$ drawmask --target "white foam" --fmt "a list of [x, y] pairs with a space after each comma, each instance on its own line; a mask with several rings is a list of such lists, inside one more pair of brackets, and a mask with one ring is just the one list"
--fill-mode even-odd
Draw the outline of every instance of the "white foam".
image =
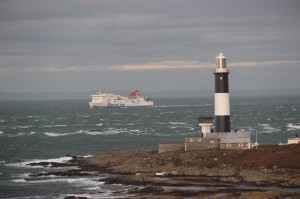
[[87, 118], [91, 117], [88, 115], [77, 115], [80, 117]]
[[0, 135], [4, 133], [3, 131], [0, 131]]
[[4, 123], [5, 121], [6, 120], [2, 119], [1, 118], [0, 123]]
[[24, 179], [15, 179], [10, 181], [13, 181], [11, 182], [20, 183], [26, 183], [26, 180]]
[[29, 178], [31, 174], [32, 173], [23, 173], [21, 174], [13, 174], [12, 177], [17, 178], [23, 178], [21, 179]]
[[169, 114], [174, 114], [176, 112], [161, 112], [160, 115]]
[[44, 118], [46, 116], [41, 115], [43, 116], [34, 116], [30, 115], [25, 117], [30, 118]]
[[129, 130], [132, 132], [141, 132], [141, 131], [137, 129], [138, 130]]
[[32, 163], [47, 162], [64, 163], [72, 159], [72, 157], [59, 157], [61, 158], [45, 159], [38, 159], [30, 160], [18, 163], [12, 163], [6, 164], [4, 165], [15, 167], [23, 167], [30, 168], [28, 167], [33, 168], [31, 167], [38, 168], [45, 168], [42, 166], [31, 166], [28, 164]]
[[68, 125], [62, 124], [59, 124], [55, 125], [45, 125], [43, 126], [47, 128], [60, 127], [65, 127]]
[[25, 125], [23, 126], [19, 125], [21, 126], [10, 127], [13, 129], [26, 129], [34, 127], [31, 125]]
[[92, 132], [86, 131], [85, 134], [92, 135], [103, 135], [105, 133], [103, 132]]
[[95, 187], [99, 187], [105, 183], [97, 180], [99, 180], [99, 178], [93, 178], [95, 179], [89, 178], [56, 178], [38, 179], [36, 181], [36, 177], [33, 181], [32, 179], [28, 180], [27, 180], [23, 178], [21, 179], [15, 179], [11, 180], [12, 182], [19, 183], [28, 183], [32, 184], [51, 183], [66, 183], [74, 185], [72, 186], [83, 187], [91, 186]]
[[56, 137], [70, 135], [70, 133], [57, 133], [49, 132], [45, 132], [44, 134], [51, 137]]
[[103, 123], [98, 123], [100, 124], [96, 124], [96, 126], [103, 126]]
[[264, 131], [262, 132], [265, 133], [269, 133], [280, 132], [280, 129], [275, 128], [270, 126], [270, 124], [259, 124], [257, 125], [261, 126]]
[[260, 126], [269, 126], [271, 124], [257, 124]]
[[68, 135], [80, 134], [95, 135], [111, 135], [118, 134], [122, 133], [127, 132], [127, 128], [118, 129], [116, 128], [108, 128], [107, 130], [99, 132], [98, 131], [94, 131], [80, 130], [75, 132], [67, 133], [61, 133], [49, 132], [45, 132], [44, 134], [50, 137], [69, 136]]
[[160, 122], [155, 122], [155, 124], [159, 124], [164, 125], [168, 123]]
[[180, 125], [185, 125], [187, 123], [177, 122], [169, 122], [169, 124]]
[[291, 131], [295, 130], [300, 129], [300, 125], [298, 124], [294, 124], [291, 123], [287, 124], [288, 129], [287, 130], [287, 131]]

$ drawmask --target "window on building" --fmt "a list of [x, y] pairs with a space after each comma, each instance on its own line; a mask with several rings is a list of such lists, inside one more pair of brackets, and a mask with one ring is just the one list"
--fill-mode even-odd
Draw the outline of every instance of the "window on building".
[[210, 141], [210, 147], [214, 147], [214, 141]]

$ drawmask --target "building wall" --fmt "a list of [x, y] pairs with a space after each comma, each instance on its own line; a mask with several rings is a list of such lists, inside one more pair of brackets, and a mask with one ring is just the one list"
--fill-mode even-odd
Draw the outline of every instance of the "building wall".
[[221, 143], [220, 145], [220, 149], [249, 149], [250, 147], [250, 143]]
[[158, 153], [161, 153], [171, 151], [177, 151], [181, 150], [184, 151], [184, 143], [160, 143], [158, 146]]
[[185, 151], [201, 150], [205, 150], [215, 148], [219, 148], [220, 146], [220, 140], [215, 138], [210, 139], [196, 138], [185, 138]]
[[300, 138], [288, 138], [288, 144], [300, 144]]

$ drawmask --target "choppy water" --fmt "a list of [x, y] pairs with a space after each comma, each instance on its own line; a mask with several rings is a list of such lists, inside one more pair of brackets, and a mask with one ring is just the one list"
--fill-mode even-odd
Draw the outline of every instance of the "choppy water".
[[[55, 197], [62, 198], [70, 194], [74, 194], [98, 198], [105, 197], [113, 190], [130, 188], [122, 185], [105, 185], [90, 177], [81, 177], [77, 178], [67, 177], [30, 177], [31, 174], [54, 170], [49, 168], [32, 167], [26, 166], [26, 163], [43, 160], [60, 162], [67, 161], [66, 155], [92, 155], [103, 151], [125, 150], [139, 148], [150, 148], [155, 149], [160, 142], [169, 141], [183, 141], [185, 137], [192, 137], [199, 136], [199, 130], [197, 118], [201, 116], [213, 116], [213, 98], [185, 99], [157, 99], [155, 106], [150, 108], [90, 109], [87, 100], [46, 101], [6, 102], [0, 102], [0, 197], [17, 198], [51, 198]], [[300, 96], [293, 97], [249, 97], [231, 98], [231, 111], [232, 129], [253, 130], [253, 141], [257, 130], [259, 143], [270, 144], [286, 143], [288, 138], [300, 133]]]

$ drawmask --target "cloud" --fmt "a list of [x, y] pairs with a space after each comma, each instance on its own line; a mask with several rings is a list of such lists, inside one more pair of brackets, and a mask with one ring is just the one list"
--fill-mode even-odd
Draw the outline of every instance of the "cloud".
[[123, 65], [113, 66], [109, 68], [112, 70], [128, 71], [137, 70], [162, 70], [181, 69], [185, 69], [204, 68], [208, 68], [213, 66], [213, 64], [211, 63], [201, 63], [197, 61], [161, 61], [163, 62], [159, 62], [140, 64], [133, 64]]
[[239, 62], [231, 63], [230, 66], [235, 67], [252, 67], [265, 66], [282, 65], [289, 65], [300, 64], [300, 60], [285, 60], [283, 61], [267, 61], [251, 62]]
[[[164, 61], [162, 62], [149, 63], [141, 64], [133, 64], [123, 65], [113, 66], [108, 69], [112, 70], [123, 71], [145, 70], [163, 70], [182, 69], [195, 69], [208, 68], [212, 68], [216, 65], [214, 63], [210, 63], [204, 62], [203, 63], [196, 61]], [[281, 64], [282, 65], [287, 65], [300, 64], [300, 60], [294, 60], [292, 61], [269, 61], [247, 62], [239, 62], [229, 63], [229, 68], [232, 67], [254, 67], [269, 66], [273, 66]]]
[[[0, 72], [18, 72], [22, 71], [29, 72], [43, 72], [49, 73], [72, 72], [86, 72], [109, 71], [142, 71], [165, 70], [175, 70], [186, 69], [184, 70], [194, 69], [213, 68], [215, 67], [215, 63], [204, 62], [200, 62], [195, 60], [191, 60], [183, 61], [177, 60], [175, 61], [166, 61], [146, 63], [134, 64], [123, 64], [110, 66], [100, 65], [71, 66], [64, 67], [52, 66], [27, 67], [13, 68], [4, 68], [0, 67]], [[271, 66], [269, 67], [280, 65], [291, 65], [300, 64], [300, 60], [291, 60], [289, 61], [286, 60], [282, 61], [270, 61], [242, 62], [238, 62], [228, 63], [228, 68], [241, 67], [260, 67]]]

